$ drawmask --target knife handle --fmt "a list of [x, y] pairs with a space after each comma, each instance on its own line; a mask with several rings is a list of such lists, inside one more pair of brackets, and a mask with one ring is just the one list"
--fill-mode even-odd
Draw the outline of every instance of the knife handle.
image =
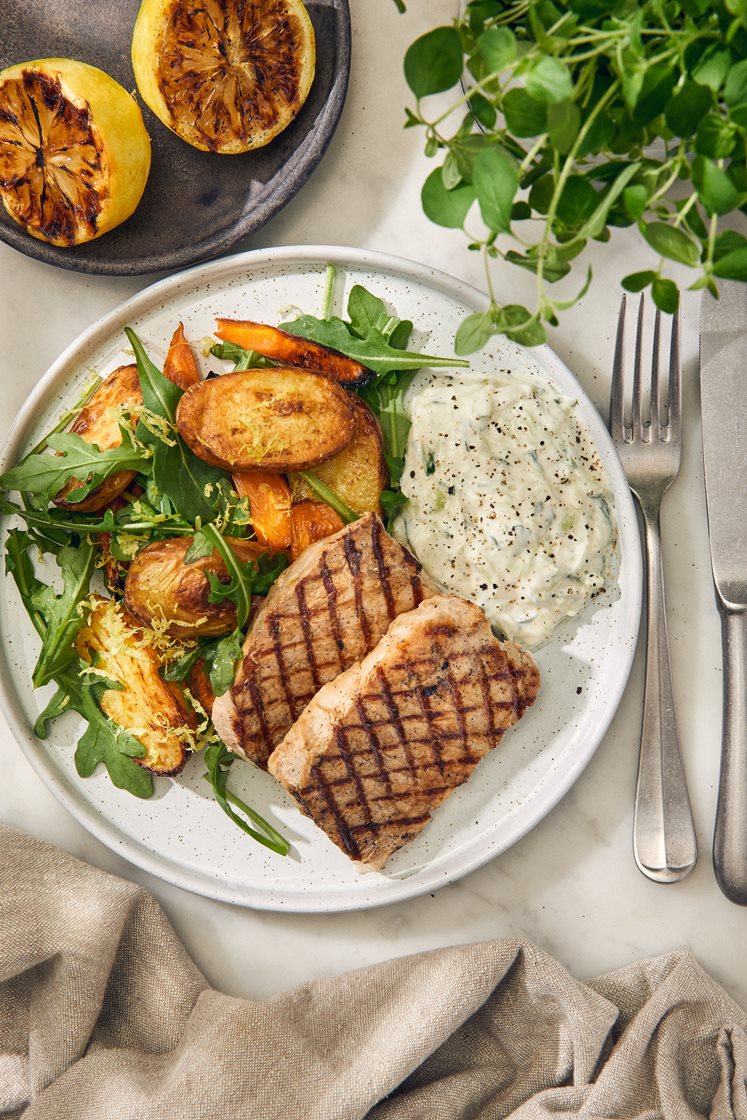
[[723, 731], [721, 764], [713, 851], [714, 869], [719, 886], [728, 899], [739, 905], [747, 905], [747, 611], [721, 610], [723, 657]]
[[650, 879], [664, 883], [678, 882], [689, 874], [697, 862], [697, 843], [681, 750], [675, 710], [667, 630], [665, 596], [658, 510], [640, 502], [644, 520], [647, 561], [647, 645], [643, 715], [633, 831], [634, 855], [639, 870]]

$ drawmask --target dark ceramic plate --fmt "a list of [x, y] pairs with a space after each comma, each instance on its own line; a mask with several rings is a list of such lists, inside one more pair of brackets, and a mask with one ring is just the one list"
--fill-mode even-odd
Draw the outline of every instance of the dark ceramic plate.
[[[140, 102], [152, 143], [153, 160], [150, 176], [140, 205], [127, 222], [93, 242], [71, 249], [59, 249], [30, 237], [0, 208], [0, 239], [27, 255], [60, 267], [88, 273], [126, 275], [183, 267], [221, 254], [270, 219], [294, 196], [320, 161], [339, 121], [347, 89], [350, 65], [350, 17], [348, 0], [305, 0], [316, 34], [317, 58], [315, 79], [308, 98], [297, 118], [268, 146], [235, 157], [197, 151], [176, 137]], [[70, 57], [100, 67], [130, 91], [136, 88], [130, 60], [130, 39], [140, 0], [3, 0], [0, 27], [0, 68], [39, 57]]]

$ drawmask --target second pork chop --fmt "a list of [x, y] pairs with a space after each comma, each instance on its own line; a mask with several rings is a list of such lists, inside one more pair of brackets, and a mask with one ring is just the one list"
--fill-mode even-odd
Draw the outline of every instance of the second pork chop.
[[211, 714], [218, 734], [229, 749], [264, 768], [267, 758], [318, 690], [367, 654], [376, 645], [396, 616], [412, 609], [437, 589], [423, 575], [416, 559], [387, 533], [377, 515], [368, 513], [335, 534], [309, 547], [275, 582], [249, 630], [233, 688], [216, 700]]
[[418, 834], [431, 819], [431, 813], [469, 776], [476, 765], [535, 700], [539, 686], [539, 673], [532, 656], [513, 643], [496, 640], [482, 609], [454, 595], [437, 595], [395, 620], [376, 648], [361, 661], [321, 689], [270, 757], [268, 767], [321, 829], [353, 860], [379, 870], [391, 854]]

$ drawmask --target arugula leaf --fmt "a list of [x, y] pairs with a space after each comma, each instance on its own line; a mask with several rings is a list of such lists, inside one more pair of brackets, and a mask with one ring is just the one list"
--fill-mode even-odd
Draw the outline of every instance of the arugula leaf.
[[[195, 533], [195, 541], [188, 551], [186, 562], [194, 561], [217, 550], [225, 563], [230, 578], [228, 583], [223, 583], [214, 572], [206, 572], [210, 586], [209, 601], [215, 603], [228, 599], [235, 603], [237, 610], [237, 626], [231, 634], [214, 643], [209, 643], [202, 649], [214, 693], [219, 696], [226, 692], [233, 682], [235, 666], [242, 654], [243, 630], [250, 616], [252, 594], [265, 594], [287, 565], [285, 555], [262, 555], [255, 561], [240, 561], [214, 524], [208, 524]], [[179, 668], [185, 675], [193, 663], [185, 658]], [[168, 677], [164, 679], [180, 679]]]
[[68, 707], [78, 712], [89, 724], [78, 743], [75, 754], [76, 771], [83, 778], [91, 776], [99, 763], [103, 763], [113, 784], [140, 798], [149, 798], [154, 791], [152, 774], [137, 764], [134, 759], [144, 757], [146, 748], [127, 731], [116, 724], [103, 713], [99, 705], [101, 695], [109, 689], [122, 687], [115, 682], [77, 675], [74, 669], [68, 669], [57, 681], [68, 696]]
[[64, 687], [58, 686], [52, 697], [38, 717], [34, 725], [34, 734], [41, 739], [47, 739], [49, 732], [49, 724], [71, 709], [68, 694]]
[[40, 687], [56, 677], [66, 667], [77, 660], [73, 642], [84, 620], [78, 606], [88, 593], [94, 566], [95, 552], [92, 544], [84, 542], [77, 548], [71, 545], [64, 547], [57, 556], [57, 562], [63, 574], [64, 588], [59, 596], [48, 585], [40, 585], [31, 593], [30, 600], [32, 608], [40, 613], [45, 621], [46, 627], [41, 650], [32, 677], [34, 687]]
[[159, 442], [155, 449], [153, 463], [153, 480], [163, 495], [169, 498], [173, 506], [184, 519], [193, 523], [199, 519], [204, 523], [214, 520], [216, 515], [214, 502], [219, 482], [227, 477], [226, 473], [206, 463], [190, 451], [180, 436], [176, 435], [174, 446]]
[[5, 571], [14, 579], [24, 605], [38, 634], [43, 638], [46, 633], [46, 624], [41, 613], [32, 603], [32, 596], [45, 586], [36, 576], [28, 552], [32, 544], [28, 533], [13, 527], [9, 530], [6, 546]]
[[64, 534], [67, 539], [72, 535], [127, 532], [132, 534], [147, 533], [150, 539], [157, 539], [161, 536], [191, 535], [194, 531], [192, 525], [176, 515], [161, 514], [141, 500], [136, 501], [137, 515], [132, 512], [134, 506], [127, 506], [116, 512], [110, 509], [106, 510], [103, 517], [91, 516], [52, 508], [45, 510], [26, 509], [0, 497], [0, 514], [15, 515], [25, 520], [29, 526], [40, 529], [43, 533]]
[[413, 379], [414, 374], [400, 374], [398, 377], [391, 375], [375, 384], [364, 388], [360, 394], [378, 416], [384, 437], [386, 462], [389, 470], [391, 485], [398, 485], [404, 468], [404, 457], [411, 424], [404, 408], [405, 395]]
[[[390, 315], [383, 300], [367, 290], [363, 285], [355, 284], [349, 293], [347, 310], [350, 322], [350, 330], [363, 340], [372, 331], [379, 331], [390, 343], [392, 335], [402, 321], [398, 317]], [[405, 348], [398, 345], [398, 349]]]
[[[210, 784], [219, 805], [235, 824], [259, 843], [283, 856], [288, 853], [290, 845], [280, 833], [254, 810], [227, 788], [227, 780], [228, 770], [237, 757], [226, 750], [222, 744], [213, 744], [205, 750], [204, 758], [207, 769], [205, 777]], [[262, 830], [258, 831], [248, 824], [232, 809], [232, 804]]]
[[236, 664], [242, 655], [243, 633], [241, 629], [237, 628], [230, 634], [218, 641], [213, 648], [206, 653], [206, 664], [211, 685], [216, 697], [223, 695], [232, 685], [234, 681]]
[[29, 454], [43, 451], [48, 445], [49, 437], [63, 431], [71, 421], [75, 419], [102, 384], [103, 378], [95, 376], [91, 383], [84, 389], [75, 404], [61, 416], [55, 425], [31, 450]]
[[[149, 797], [153, 791], [152, 775], [132, 760], [144, 756], [145, 748], [129, 733], [109, 719], [98, 706], [101, 694], [109, 688], [119, 688], [119, 684], [86, 674], [79, 658], [75, 657], [74, 661], [57, 670], [53, 679], [58, 688], [35, 723], [34, 731], [42, 740], [48, 736], [50, 722], [70, 710], [78, 712], [90, 724], [78, 743], [75, 756], [76, 769], [83, 778], [92, 774], [97, 764], [103, 761], [114, 784], [139, 797]], [[35, 602], [40, 602], [44, 591], [52, 591], [35, 576], [28, 552], [32, 541], [25, 531], [12, 529], [9, 534], [5, 568], [13, 578], [34, 625], [44, 642], [51, 631]], [[53, 607], [62, 616], [61, 602]]]
[[408, 499], [401, 491], [383, 490], [380, 496], [380, 503], [385, 516], [385, 522], [387, 530], [391, 531], [393, 523], [397, 515], [400, 511], [408, 503]]
[[349, 323], [338, 317], [322, 319], [309, 315], [302, 316], [292, 322], [282, 324], [282, 328], [293, 334], [332, 348], [360, 362], [382, 376], [394, 371], [415, 370], [425, 367], [464, 367], [470, 364], [462, 359], [432, 356], [404, 350], [400, 342], [404, 335], [405, 346], [413, 325], [390, 315], [382, 301], [360, 285], [355, 285], [351, 290], [348, 301]]
[[196, 645], [194, 649], [190, 650], [179, 658], [162, 667], [159, 672], [162, 679], [169, 682], [180, 682], [185, 680], [196, 663], [202, 659], [208, 660], [217, 642], [211, 641]]
[[195, 536], [194, 549], [202, 555], [203, 541], [212, 544], [212, 549], [217, 550], [224, 562], [230, 578], [228, 583], [222, 583], [214, 572], [206, 572], [211, 588], [208, 599], [213, 603], [228, 599], [233, 601], [237, 608], [237, 629], [242, 630], [249, 619], [252, 594], [264, 594], [287, 564], [286, 557], [280, 553], [276, 556], [262, 555], [257, 560], [241, 561], [214, 525], [210, 524], [203, 527]]
[[126, 470], [148, 475], [152, 466], [152, 452], [135, 442], [129, 428], [121, 425], [122, 441], [120, 446], [102, 451], [96, 444], [88, 443], [78, 435], [70, 432], [53, 434], [48, 437], [47, 446], [59, 454], [51, 455], [45, 451], [32, 453], [0, 477], [0, 488], [6, 491], [17, 491], [33, 495], [54, 496], [72, 478], [80, 481], [80, 486], [67, 495], [67, 500], [74, 502], [80, 501], [112, 474]]
[[365, 338], [360, 338], [351, 332], [347, 323], [336, 317], [322, 321], [308, 314], [290, 323], [283, 324], [283, 329], [293, 334], [335, 349], [360, 362], [381, 375], [396, 370], [415, 370], [425, 367], [465, 367], [469, 363], [457, 358], [445, 358], [399, 350], [391, 346], [378, 328], [371, 329]]
[[[174, 425], [177, 406], [183, 392], [177, 385], [169, 380], [155, 365], [148, 356], [139, 338], [131, 328], [125, 326], [124, 331], [134, 351], [143, 399], [146, 409], [156, 415], [168, 420]], [[145, 434], [138, 433], [143, 442], [148, 442]], [[151, 441], [155, 438], [150, 432], [149, 435]]]

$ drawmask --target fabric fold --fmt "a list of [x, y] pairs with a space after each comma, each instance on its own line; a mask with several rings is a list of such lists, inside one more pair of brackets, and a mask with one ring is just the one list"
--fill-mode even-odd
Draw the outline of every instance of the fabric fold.
[[186, 952], [156, 901], [143, 889], [91, 867], [31, 837], [0, 826], [0, 871], [5, 887], [0, 904], [0, 1116], [28, 1120], [398, 1120], [496, 1120], [500, 1117], [695, 1118], [747, 1120], [747, 1016], [686, 952], [673, 953], [582, 983], [530, 942], [499, 940], [422, 953], [306, 984], [267, 1001], [240, 1000], [211, 989]]

